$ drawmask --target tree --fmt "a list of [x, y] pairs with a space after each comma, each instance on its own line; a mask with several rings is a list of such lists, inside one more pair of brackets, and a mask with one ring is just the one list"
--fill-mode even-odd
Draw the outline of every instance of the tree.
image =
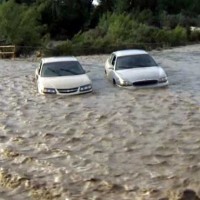
[[85, 27], [87, 27], [89, 21], [93, 6], [92, 4], [92, 0], [72, 0], [74, 1], [68, 0], [38, 0], [37, 3], [39, 5], [41, 13], [42, 19], [41, 17], [41, 22], [42, 24], [46, 24], [51, 35], [51, 37], [61, 39], [65, 39], [73, 37], [73, 35], [80, 31], [84, 30]]
[[30, 5], [36, 2], [36, 0], [15, 0], [16, 3], [23, 4]]
[[42, 27], [38, 24], [39, 13], [37, 12], [35, 7], [28, 7], [24, 5], [20, 5], [15, 3], [14, 0], [10, 0], [10, 1], [4, 3], [0, 5], [0, 33], [1, 39], [5, 39], [6, 43], [11, 43], [22, 46], [26, 45], [29, 46], [34, 46], [40, 44], [40, 40], [42, 31]]

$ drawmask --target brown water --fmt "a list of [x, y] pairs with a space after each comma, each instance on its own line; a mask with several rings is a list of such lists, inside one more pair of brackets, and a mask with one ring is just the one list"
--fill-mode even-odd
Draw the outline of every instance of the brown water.
[[190, 188], [198, 192], [200, 184], [200, 137], [200, 44], [167, 50], [150, 52], [156, 60], [163, 66], [169, 77], [170, 84], [168, 88], [131, 90], [115, 87], [104, 78], [104, 65], [107, 55], [78, 57], [85, 69], [90, 71], [89, 75], [93, 82], [94, 93], [90, 94], [74, 96], [42, 96], [37, 93], [34, 79], [34, 71], [38, 63], [26, 60], [0, 60], [1, 79], [0, 92], [1, 96], [0, 105], [0, 199], [18, 200], [29, 199], [47, 199], [80, 200], [84, 199], [99, 200], [110, 200], [114, 199], [127, 200], [156, 199], [167, 196], [171, 199], [176, 199], [177, 191]]

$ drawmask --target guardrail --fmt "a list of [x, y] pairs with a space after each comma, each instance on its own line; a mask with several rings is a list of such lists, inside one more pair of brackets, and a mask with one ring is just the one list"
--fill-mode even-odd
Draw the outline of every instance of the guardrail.
[[0, 58], [4, 58], [10, 56], [13, 58], [15, 58], [16, 46], [14, 45], [3, 45], [5, 46], [0, 46]]

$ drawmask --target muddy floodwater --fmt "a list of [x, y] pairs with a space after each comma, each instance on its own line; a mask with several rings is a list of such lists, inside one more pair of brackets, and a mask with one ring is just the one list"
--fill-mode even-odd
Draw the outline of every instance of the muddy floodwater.
[[87, 74], [92, 79], [94, 92], [89, 94], [74, 96], [44, 96], [38, 94], [34, 80], [34, 71], [40, 62], [30, 59], [0, 60], [0, 177], [0, 199], [11, 200], [44, 199], [73, 200], [121, 200], [178, 199], [178, 192], [187, 189], [191, 189], [199, 195], [200, 187], [200, 45], [193, 45], [168, 50], [148, 52], [161, 64], [168, 75], [170, 84], [168, 88], [131, 90], [115, 87], [104, 78], [104, 64], [108, 55], [82, 56], [78, 58], [85, 69], [91, 71]]

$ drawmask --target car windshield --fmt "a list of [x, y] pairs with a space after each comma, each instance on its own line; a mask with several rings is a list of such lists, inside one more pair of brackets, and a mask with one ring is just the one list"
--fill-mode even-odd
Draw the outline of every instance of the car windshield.
[[154, 60], [150, 55], [146, 54], [140, 54], [138, 55], [134, 55], [119, 57], [117, 59], [116, 65], [115, 69], [118, 70], [129, 69], [133, 68], [148, 67], [157, 66], [156, 62]]
[[56, 62], [48, 63], [44, 63], [43, 66], [41, 74], [42, 77], [50, 77], [63, 76], [67, 76], [80, 75], [85, 73], [85, 72], [79, 62], [75, 61], [63, 61], [61, 62]]

